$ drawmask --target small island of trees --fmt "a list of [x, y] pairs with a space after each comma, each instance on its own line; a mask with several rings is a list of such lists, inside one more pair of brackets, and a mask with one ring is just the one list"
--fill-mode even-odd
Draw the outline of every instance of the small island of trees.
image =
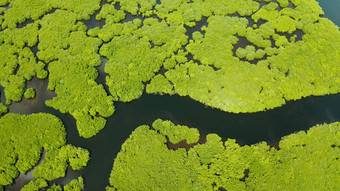
[[[76, 127], [81, 138], [92, 138], [106, 126], [107, 118], [115, 114], [115, 102], [130, 102], [139, 98], [145, 93], [150, 94], [186, 96], [208, 106], [227, 112], [236, 113], [262, 112], [284, 105], [287, 101], [300, 99], [310, 96], [320, 96], [340, 93], [340, 32], [338, 26], [323, 16], [324, 12], [315, 0], [130, 0], [0, 0], [0, 84], [5, 100], [0, 106], [0, 190], [13, 183], [20, 173], [24, 174], [33, 170], [33, 179], [21, 190], [84, 190], [84, 179], [80, 177], [63, 186], [49, 182], [65, 176], [67, 169], [80, 170], [86, 166], [90, 158], [88, 150], [67, 143], [64, 125], [58, 117], [44, 113], [22, 115], [11, 112], [10, 105], [23, 99], [34, 99], [40, 92], [26, 85], [34, 78], [48, 81], [48, 90], [56, 94], [45, 101], [45, 105], [63, 113], [69, 113], [76, 121]], [[199, 130], [159, 119], [150, 126], [144, 125], [137, 128], [124, 143], [114, 163], [107, 190], [333, 190], [340, 190], [340, 150], [339, 123], [323, 124], [312, 127], [306, 132], [301, 131], [282, 138], [277, 149], [263, 143], [241, 146], [232, 139], [223, 140], [216, 134], [209, 134], [203, 142]], [[99, 75], [105, 75], [105, 83], [99, 81]], [[168, 145], [180, 145], [174, 149]], [[99, 73], [102, 64], [104, 72]]]
[[[1, 150], [0, 163], [0, 189], [4, 186], [12, 184], [14, 179], [21, 173], [25, 173], [33, 168], [34, 168], [33, 175], [34, 179], [22, 189], [25, 190], [35, 190], [48, 186], [47, 181], [54, 180], [65, 176], [66, 170], [69, 166], [74, 170], [79, 170], [86, 166], [89, 160], [89, 152], [85, 149], [66, 144], [66, 131], [60, 119], [50, 114], [38, 113], [39, 114], [24, 115], [14, 114], [10, 113], [0, 118], [0, 146]], [[41, 158], [43, 152], [46, 152], [45, 158], [41, 165], [35, 167]]]
[[[340, 190], [340, 123], [325, 124], [312, 127], [306, 132], [302, 131], [283, 137], [279, 143], [278, 148], [274, 148], [263, 142], [252, 145], [239, 146], [234, 139], [223, 140], [216, 134], [207, 134], [205, 143], [199, 143], [199, 135], [198, 130], [187, 126], [175, 125], [171, 122], [158, 119], [150, 126], [144, 125], [137, 128], [124, 143], [114, 162], [110, 178], [110, 186], [106, 190], [211, 190], [287, 190]], [[186, 144], [170, 149], [168, 144], [175, 144], [184, 140]]]

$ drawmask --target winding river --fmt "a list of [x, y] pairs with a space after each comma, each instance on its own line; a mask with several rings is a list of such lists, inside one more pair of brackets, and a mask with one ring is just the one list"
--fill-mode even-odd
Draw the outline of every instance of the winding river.
[[[252, 144], [264, 141], [273, 146], [276, 146], [278, 141], [284, 136], [302, 130], [307, 130], [308, 128], [317, 124], [340, 121], [340, 94], [320, 97], [310, 97], [297, 101], [291, 101], [282, 107], [267, 111], [251, 114], [236, 114], [228, 113], [205, 106], [187, 97], [150, 95], [145, 94], [139, 99], [130, 103], [115, 103], [116, 110], [113, 116], [108, 119], [106, 127], [95, 137], [88, 139], [84, 139], [78, 136], [74, 118], [68, 114], [63, 114], [55, 110], [44, 105], [44, 101], [53, 97], [54, 93], [47, 90], [47, 86], [48, 80], [42, 80], [34, 79], [28, 83], [28, 87], [34, 87], [37, 91], [37, 97], [33, 100], [29, 100], [25, 99], [18, 103], [14, 103], [9, 106], [9, 111], [14, 113], [27, 114], [41, 112], [51, 113], [62, 119], [66, 128], [67, 132], [68, 143], [88, 149], [91, 153], [91, 159], [89, 165], [81, 171], [73, 171], [69, 170], [67, 176], [54, 182], [64, 185], [74, 178], [80, 175], [85, 178], [86, 190], [104, 190], [109, 185], [108, 181], [113, 162], [123, 143], [137, 126], [145, 124], [151, 125], [154, 120], [158, 118], [170, 120], [176, 123], [198, 128], [201, 134], [216, 133], [225, 139], [230, 138], [236, 139], [239, 144]], [[340, 1], [336, 0], [318, 0], [325, 13], [325, 17], [329, 18], [340, 27]], [[26, 176], [20, 176], [16, 181], [18, 185], [8, 186], [5, 190], [16, 190], [22, 186], [19, 182], [29, 182]], [[100, 73], [98, 82], [105, 83], [105, 76], [101, 66], [99, 69]], [[0, 86], [1, 96], [1, 102], [5, 102], [2, 88]]]

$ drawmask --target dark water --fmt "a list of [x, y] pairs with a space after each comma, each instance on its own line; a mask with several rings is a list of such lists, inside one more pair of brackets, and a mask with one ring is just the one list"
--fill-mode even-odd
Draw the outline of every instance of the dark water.
[[[116, 109], [115, 114], [108, 119], [106, 127], [97, 135], [93, 138], [87, 139], [80, 138], [76, 129], [75, 121], [73, 117], [67, 114], [62, 114], [55, 110], [44, 105], [44, 100], [52, 98], [55, 94], [47, 89], [48, 80], [41, 80], [35, 79], [28, 83], [28, 87], [33, 87], [38, 90], [37, 98], [30, 100], [25, 99], [19, 103], [14, 103], [9, 107], [10, 112], [23, 114], [27, 114], [41, 112], [51, 113], [62, 119], [68, 133], [68, 143], [78, 146], [86, 148], [91, 151], [91, 159], [88, 166], [81, 171], [75, 171], [69, 170], [66, 177], [55, 181], [56, 183], [64, 185], [74, 178], [80, 175], [85, 178], [86, 190], [104, 190], [109, 185], [108, 181], [113, 162], [123, 143], [137, 126], [146, 124], [150, 125], [157, 118], [167, 119], [176, 123], [198, 128], [202, 134], [216, 133], [224, 139], [231, 138], [236, 139], [238, 143], [242, 145], [255, 143], [265, 141], [272, 145], [276, 145], [280, 138], [286, 135], [302, 130], [306, 130], [310, 127], [322, 123], [328, 123], [340, 121], [340, 94], [320, 97], [310, 97], [297, 101], [292, 101], [281, 107], [269, 111], [250, 114], [233, 114], [210, 108], [186, 97], [172, 96], [144, 95], [139, 99], [130, 103], [115, 103]], [[320, 0], [320, 4], [323, 8], [325, 12], [325, 16], [340, 26], [340, 0]], [[20, 181], [25, 183], [30, 181], [24, 178], [17, 180], [18, 186], [11, 186], [6, 188], [6, 190], [17, 190], [20, 185]], [[104, 83], [103, 65], [97, 69], [101, 72], [98, 82]], [[0, 101], [5, 102], [3, 94]], [[1, 95], [4, 90], [0, 87]]]

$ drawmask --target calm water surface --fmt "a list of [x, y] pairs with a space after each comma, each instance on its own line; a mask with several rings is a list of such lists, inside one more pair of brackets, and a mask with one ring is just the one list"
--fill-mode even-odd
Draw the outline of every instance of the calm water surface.
[[[74, 118], [67, 114], [62, 114], [55, 110], [44, 105], [44, 100], [49, 99], [56, 95], [52, 92], [47, 90], [47, 86], [48, 80], [42, 80], [34, 79], [28, 83], [28, 87], [34, 87], [38, 92], [37, 97], [33, 100], [24, 100], [19, 103], [13, 103], [9, 108], [10, 112], [14, 113], [27, 114], [41, 112], [51, 113], [62, 119], [66, 128], [67, 132], [68, 143], [78, 146], [86, 148], [91, 151], [91, 159], [88, 166], [81, 171], [73, 171], [69, 169], [66, 177], [53, 182], [63, 185], [66, 184], [71, 180], [81, 175], [85, 178], [86, 190], [104, 190], [109, 185], [108, 181], [113, 162], [123, 143], [137, 126], [145, 124], [151, 125], [154, 120], [158, 118], [170, 120], [176, 123], [198, 128], [202, 134], [216, 133], [224, 139], [231, 138], [236, 139], [238, 143], [242, 145], [255, 143], [265, 141], [272, 145], [276, 145], [281, 137], [301, 130], [306, 130], [310, 127], [322, 123], [328, 123], [340, 121], [340, 94], [320, 97], [310, 97], [297, 101], [291, 101], [282, 107], [268, 111], [251, 114], [231, 114], [207, 107], [197, 102], [186, 97], [172, 96], [144, 95], [139, 99], [130, 103], [115, 103], [116, 109], [115, 114], [108, 119], [106, 127], [95, 137], [88, 139], [79, 138]], [[340, 27], [340, 0], [322, 0], [318, 1], [325, 11], [325, 15]], [[6, 190], [16, 190], [29, 181], [30, 174], [23, 176], [16, 180], [16, 185], [7, 187]], [[103, 65], [97, 69], [101, 72], [99, 77], [98, 82], [105, 83], [105, 76], [103, 73]], [[1, 96], [1, 102], [5, 102], [4, 96]], [[3, 95], [3, 90], [0, 86], [0, 90]]]

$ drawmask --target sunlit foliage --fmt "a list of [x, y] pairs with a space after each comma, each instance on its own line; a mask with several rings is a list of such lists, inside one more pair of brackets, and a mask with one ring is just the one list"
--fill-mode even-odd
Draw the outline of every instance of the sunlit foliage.
[[[295, 8], [285, 8], [279, 11], [277, 3], [269, 3], [250, 16], [256, 24], [261, 19], [262, 24], [251, 26], [249, 19], [242, 17], [232, 17], [227, 14], [217, 14], [208, 18], [208, 24], [193, 34], [193, 38], [185, 48], [193, 55], [194, 61], [178, 65], [173, 69], [165, 72], [166, 78], [173, 84], [175, 92], [183, 97], [188, 95], [194, 99], [213, 107], [232, 112], [255, 112], [281, 106], [287, 100], [294, 100], [311, 95], [322, 95], [340, 92], [339, 82], [340, 62], [339, 52], [340, 40], [340, 33], [337, 27], [329, 20], [319, 16], [324, 13], [315, 1], [302, 1], [303, 3], [294, 2]], [[244, 48], [237, 48], [235, 57], [235, 47], [241, 38], [246, 39], [249, 45]], [[297, 36], [294, 32], [301, 32], [302, 40], [296, 41]], [[288, 40], [286, 36], [292, 36]]]
[[41, 18], [45, 14], [51, 11], [56, 8], [65, 9], [72, 11], [76, 14], [77, 19], [85, 19], [90, 17], [96, 10], [100, 8], [100, 0], [52, 0], [54, 1], [48, 0], [14, 0], [10, 2], [1, 2], [0, 6], [1, 5], [5, 5], [8, 3], [10, 3], [10, 9], [4, 13], [4, 20], [2, 23], [2, 28], [15, 28], [18, 23], [23, 23], [28, 19], [33, 20], [37, 20]]
[[[32, 91], [26, 89], [27, 82], [35, 76], [43, 80], [49, 75], [49, 89], [58, 95], [51, 100], [47, 100], [46, 105], [54, 108], [63, 113], [69, 113], [76, 119], [79, 135], [86, 138], [96, 135], [106, 125], [106, 118], [114, 113], [113, 101], [128, 102], [139, 98], [143, 93], [187, 96], [209, 106], [230, 112], [257, 112], [281, 106], [288, 100], [296, 100], [307, 96], [332, 94], [340, 92], [340, 48], [340, 33], [338, 27], [326, 18], [322, 18], [323, 11], [315, 0], [279, 0], [275, 2], [268, 0], [161, 0], [110, 0], [106, 1], [94, 0], [1, 0], [0, 7], [0, 85], [4, 87], [7, 104], [21, 100], [23, 96], [33, 98]], [[102, 84], [98, 84], [98, 72], [96, 67], [101, 65], [101, 55], [109, 59], [105, 66], [107, 92]], [[96, 27], [86, 27], [86, 21], [94, 18], [106, 24]]]
[[[110, 59], [106, 66], [104, 71], [110, 75], [106, 79], [111, 93], [116, 100], [127, 102], [139, 98], [142, 94], [145, 87], [144, 83], [150, 81], [157, 71], [159, 71], [166, 59], [174, 55], [187, 41], [186, 31], [184, 27], [180, 25], [169, 25], [164, 21], [152, 18], [148, 18], [143, 21], [136, 19], [130, 25], [126, 24], [112, 24], [112, 27], [116, 26], [120, 26], [119, 36], [114, 37], [110, 42], [102, 46], [100, 53]], [[112, 31], [106, 31], [104, 26], [102, 30], [112, 34]], [[143, 24], [143, 26], [135, 30], [132, 29], [139, 26]], [[99, 31], [98, 36], [100, 37], [101, 32]]]
[[6, 106], [2, 103], [0, 101], [0, 116], [7, 112], [8, 110]]
[[65, 145], [65, 146], [55, 150], [47, 152], [45, 156], [46, 160], [42, 162], [42, 164], [36, 167], [32, 175], [36, 178], [41, 178], [49, 181], [62, 177], [64, 177], [69, 163], [73, 170], [78, 170], [82, 169], [82, 167], [86, 166], [89, 159], [89, 153], [87, 150], [69, 145]]
[[153, 129], [159, 132], [159, 133], [168, 137], [170, 142], [175, 144], [185, 139], [188, 144], [190, 144], [198, 142], [199, 138], [199, 133], [197, 129], [191, 128], [185, 127], [187, 126], [175, 125], [169, 121], [163, 121], [159, 119], [155, 121], [152, 125]]
[[44, 69], [45, 64], [41, 62], [37, 61], [36, 57], [32, 51], [29, 47], [34, 47], [37, 43], [38, 29], [39, 25], [36, 23], [32, 23], [23, 28], [19, 28], [0, 30], [0, 85], [4, 87], [4, 91], [6, 98], [6, 103], [10, 105], [12, 101], [19, 101], [21, 100], [25, 90], [24, 89], [27, 81], [32, 79], [32, 77], [36, 76], [41, 79], [47, 78], [47, 73]]
[[77, 178], [79, 179], [75, 179], [70, 182], [70, 183], [65, 186], [64, 187], [64, 191], [79, 191], [84, 190], [84, 182], [82, 177]]
[[29, 90], [28, 88], [24, 94], [24, 97], [27, 98], [34, 98], [36, 94], [35, 90], [33, 88], [29, 88]]
[[60, 119], [50, 114], [39, 113], [39, 114], [24, 115], [14, 114], [8, 114], [0, 118], [0, 146], [1, 150], [0, 161], [0, 185], [2, 186], [11, 184], [15, 178], [20, 174], [18, 172], [25, 173], [36, 165], [40, 159], [43, 151], [47, 153], [44, 160], [41, 165], [34, 168], [33, 175], [37, 179], [26, 186], [29, 191], [33, 187], [41, 186], [45, 185], [46, 180], [50, 181], [65, 176], [66, 169], [69, 165], [75, 170], [79, 170], [86, 166], [89, 159], [89, 152], [84, 149], [75, 147], [71, 145], [66, 145], [66, 133], [63, 125]]
[[[266, 1], [262, 2], [263, 6], [258, 2], [249, 0], [225, 1], [204, 0], [192, 1], [182, 0], [180, 1], [161, 1], [158, 5], [153, 1], [145, 1], [147, 8], [136, 9], [142, 1], [120, 1], [121, 9], [133, 14], [140, 14], [146, 18], [143, 22], [138, 18], [132, 21], [118, 23], [126, 17], [115, 8], [119, 1], [115, 1], [103, 8], [98, 19], [107, 17], [107, 22], [102, 29], [97, 28], [89, 31], [91, 35], [99, 37], [110, 42], [102, 47], [100, 53], [110, 59], [104, 71], [109, 74], [107, 81], [111, 93], [115, 99], [124, 102], [139, 98], [144, 91], [145, 83], [149, 83], [146, 87], [146, 93], [153, 93], [188, 96], [205, 104], [228, 112], [256, 112], [274, 108], [285, 104], [286, 100], [295, 100], [312, 95], [322, 95], [340, 92], [340, 85], [339, 49], [334, 47], [340, 47], [340, 31], [330, 20], [319, 17], [324, 13], [316, 1], [280, 1], [276, 2]], [[156, 22], [148, 27], [153, 30], [140, 36], [135, 34], [145, 29], [145, 23], [150, 21], [149, 17], [152, 13], [157, 15], [159, 23], [168, 23], [161, 28], [184, 26], [190, 38], [190, 31], [195, 30], [192, 34], [192, 39], [171, 51], [161, 50], [163, 54], [157, 53], [157, 48], [167, 46], [167, 41], [160, 44], [154, 42], [153, 36], [157, 39], [168, 38], [173, 42], [179, 42], [166, 32], [158, 34], [160, 25]], [[198, 28], [192, 28], [202, 22], [204, 27]], [[245, 40], [248, 45], [237, 44]], [[193, 56], [193, 61], [188, 61], [189, 55]], [[163, 53], [173, 53], [167, 55]]]
[[21, 191], [38, 191], [42, 189], [43, 188], [47, 187], [48, 185], [47, 181], [42, 179], [36, 179], [31, 181], [22, 188]]
[[63, 191], [62, 187], [59, 185], [53, 184], [55, 185], [52, 185], [49, 189], [48, 187], [47, 191]]
[[83, 179], [82, 177], [78, 177], [78, 179], [75, 179], [63, 187], [60, 186], [55, 184], [50, 187], [47, 190], [48, 185], [47, 181], [46, 181], [42, 179], [35, 179], [31, 181], [22, 188], [21, 191], [37, 191], [41, 190], [54, 191], [80, 191], [84, 190], [84, 184]]
[[174, 92], [172, 84], [163, 76], [163, 75], [159, 74], [153, 78], [152, 79], [150, 83], [146, 87], [146, 92], [149, 93], [159, 92], [159, 94], [167, 94], [172, 95], [176, 92]]
[[[50, 63], [48, 68], [50, 73], [49, 80], [49, 84], [48, 88], [55, 91], [58, 96], [51, 100], [45, 101], [47, 105], [59, 110], [63, 113], [68, 112], [76, 118], [77, 122], [77, 126], [80, 136], [88, 138], [98, 133], [105, 126], [106, 120], [102, 117], [108, 117], [113, 114], [114, 109], [111, 97], [107, 95], [102, 85], [98, 85], [95, 80], [98, 76], [98, 72], [94, 67], [101, 64], [101, 59], [97, 53], [98, 49], [102, 42], [100, 39], [89, 37], [86, 36], [86, 26], [80, 22], [76, 22], [76, 14], [69, 11], [61, 11], [57, 10], [55, 13], [44, 17], [41, 23], [42, 27], [39, 32], [40, 34], [39, 38], [40, 42], [38, 48], [39, 48], [38, 57], [43, 60]], [[58, 30], [54, 29], [58, 26]]]
[[[96, 80], [98, 73], [95, 67], [101, 65], [101, 57], [97, 54], [99, 46], [103, 43], [100, 39], [87, 37], [86, 33], [87, 28], [83, 23], [77, 21], [83, 19], [90, 19], [90, 15], [94, 14], [95, 10], [100, 9], [100, 0], [80, 1], [76, 0], [60, 1], [59, 0], [53, 1], [42, 0], [36, 1], [28, 1], [16, 0], [9, 3], [10, 8], [2, 10], [3, 14], [0, 19], [2, 24], [0, 42], [0, 59], [0, 67], [1, 71], [0, 78], [0, 83], [5, 89], [7, 104], [9, 104], [13, 101], [20, 101], [25, 91], [26, 81], [35, 76], [41, 79], [47, 77], [47, 71], [44, 70], [45, 62], [49, 64], [48, 70], [50, 75], [49, 83], [49, 89], [56, 91], [57, 97], [47, 101], [46, 104], [59, 110], [64, 113], [68, 112], [76, 118], [80, 136], [88, 138], [94, 135], [105, 126], [106, 121], [103, 117], [108, 117], [112, 115], [114, 110], [112, 99], [105, 91], [102, 85], [98, 85]], [[30, 98], [34, 97], [32, 90], [26, 90], [25, 97]], [[23, 23], [28, 19], [29, 24], [16, 28], [18, 24]], [[36, 55], [32, 52], [33, 48], [38, 49]], [[6, 1], [2, 3], [6, 6]]]
[[[205, 143], [198, 143], [198, 130], [179, 125], [175, 125], [169, 121], [164, 121], [157, 119], [151, 127], [145, 125], [137, 128], [124, 143], [114, 163], [110, 178], [110, 186], [106, 190], [218, 190], [222, 188], [226, 190], [329, 190], [336, 190], [340, 189], [339, 183], [340, 179], [340, 123], [327, 124], [314, 126], [306, 132], [303, 131], [283, 137], [279, 144], [279, 150], [269, 146], [265, 143], [260, 143], [249, 146], [240, 146], [232, 138], [224, 141], [216, 134], [207, 134]], [[197, 136], [190, 143], [194, 143], [188, 151], [180, 146], [176, 149], [168, 149], [167, 144], [191, 139], [192, 133], [188, 134], [187, 131], [197, 131]], [[179, 139], [170, 138], [174, 136]]]
[[184, 148], [179, 149], [175, 151], [167, 149], [166, 143], [167, 141], [166, 136], [158, 133], [154, 130], [150, 130], [150, 126], [141, 126], [134, 131], [126, 142], [122, 145], [122, 149], [115, 160], [114, 166], [110, 178], [110, 184], [115, 186], [107, 189], [110, 190], [153, 190], [156, 188], [170, 190], [207, 190], [205, 186], [196, 181], [198, 178], [198, 171], [193, 167], [199, 165], [199, 161], [190, 159], [187, 154]]
[[[340, 93], [340, 33], [338, 27], [326, 18], [322, 18], [323, 11], [316, 1], [312, 0], [212, 0], [65, 0], [0, 0], [0, 84], [4, 89], [7, 106], [13, 101], [20, 101], [23, 97], [34, 98], [36, 92], [31, 88], [27, 88], [27, 82], [34, 77], [41, 79], [49, 77], [48, 89], [55, 92], [56, 96], [45, 102], [47, 106], [72, 115], [76, 120], [79, 135], [86, 138], [96, 135], [106, 125], [106, 119], [114, 113], [113, 101], [128, 102], [139, 98], [144, 92], [162, 94], [187, 96], [209, 106], [230, 112], [258, 112], [283, 105], [288, 100], [296, 100], [307, 96]], [[314, 127], [306, 133], [301, 132], [282, 138], [279, 151], [271, 148], [265, 143], [241, 147], [233, 140], [224, 141], [216, 134], [206, 135], [206, 143], [198, 143], [200, 136], [198, 130], [158, 119], [152, 126], [140, 126], [124, 144], [115, 161], [108, 189], [145, 190], [163, 189], [170, 190], [216, 190], [223, 188], [230, 190], [339, 190], [339, 139], [339, 123]], [[34, 168], [34, 179], [22, 190], [37, 190], [48, 187], [47, 182], [64, 176], [68, 165], [76, 171], [87, 165], [89, 154], [87, 150], [66, 144], [66, 133], [60, 120], [51, 115], [43, 114], [24, 115], [8, 114], [0, 118], [0, 190], [13, 182], [20, 172], [25, 173], [36, 165], [45, 151], [45, 159], [40, 166]], [[105, 67], [107, 90], [97, 82], [98, 74], [97, 68], [102, 64], [101, 55], [109, 59]], [[63, 188], [55, 185], [48, 190], [81, 190], [85, 188], [81, 177]], [[97, 10], [96, 20], [105, 20], [105, 26], [89, 29], [85, 24]], [[189, 144], [190, 149], [180, 148], [173, 150], [166, 146], [170, 144]], [[6, 106], [0, 102], [0, 116], [8, 111]]]

